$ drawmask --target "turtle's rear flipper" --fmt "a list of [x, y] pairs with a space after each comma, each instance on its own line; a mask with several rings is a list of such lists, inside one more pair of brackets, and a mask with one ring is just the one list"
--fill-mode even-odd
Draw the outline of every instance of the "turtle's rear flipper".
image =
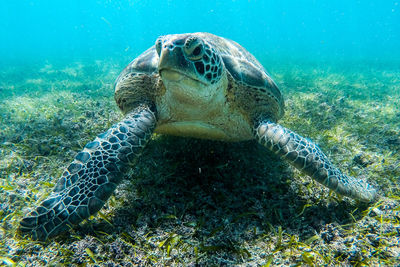
[[68, 167], [58, 182], [50, 196], [44, 201], [39, 206], [20, 222], [20, 229], [23, 234], [29, 234], [35, 240], [45, 240], [68, 229], [69, 225], [75, 225], [99, 211], [115, 189], [117, 185], [123, 177], [127, 167], [136, 160], [149, 139], [155, 127], [156, 121], [154, 113], [147, 107], [141, 107], [130, 113], [120, 122], [112, 127], [104, 133], [99, 135], [94, 141], [87, 144], [82, 152], [78, 153], [74, 160]]
[[376, 194], [376, 190], [366, 182], [344, 174], [330, 162], [327, 157], [316, 144], [309, 140], [300, 136], [292, 131], [281, 126], [281, 125], [266, 121], [257, 125], [255, 129], [255, 135], [258, 142], [285, 159], [294, 166], [303, 172], [309, 175], [314, 179], [338, 193], [364, 202], [369, 202], [375, 199]]

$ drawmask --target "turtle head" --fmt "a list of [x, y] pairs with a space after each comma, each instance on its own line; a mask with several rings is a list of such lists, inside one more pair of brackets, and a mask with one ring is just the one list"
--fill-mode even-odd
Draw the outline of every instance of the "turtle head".
[[[178, 84], [181, 88], [185, 87], [189, 87], [193, 90], [203, 90], [208, 87], [214, 87], [218, 85], [224, 73], [224, 69], [220, 55], [216, 51], [207, 41], [200, 36], [195, 34], [177, 34], [173, 35], [162, 36], [157, 39], [155, 45], [156, 50], [159, 57], [158, 67], [158, 71], [167, 89]], [[186, 90], [190, 88], [184, 88]]]

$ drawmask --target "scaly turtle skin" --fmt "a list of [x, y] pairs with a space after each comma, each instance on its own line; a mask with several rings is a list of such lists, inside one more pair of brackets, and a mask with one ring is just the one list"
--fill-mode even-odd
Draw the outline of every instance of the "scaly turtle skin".
[[62, 232], [100, 210], [124, 176], [127, 170], [139, 156], [154, 131], [158, 133], [230, 141], [237, 141], [255, 139], [261, 144], [319, 182], [340, 194], [365, 202], [373, 201], [377, 191], [367, 183], [344, 174], [332, 164], [320, 148], [311, 141], [276, 123], [283, 114], [284, 104], [280, 91], [259, 62], [245, 49], [233, 41], [207, 33], [165, 35], [159, 38], [154, 45], [130, 63], [117, 78], [115, 85], [115, 101], [125, 114], [124, 119], [86, 145], [82, 152], [78, 153], [72, 163], [68, 166], [49, 197], [20, 222], [20, 230], [36, 240], [45, 240]]

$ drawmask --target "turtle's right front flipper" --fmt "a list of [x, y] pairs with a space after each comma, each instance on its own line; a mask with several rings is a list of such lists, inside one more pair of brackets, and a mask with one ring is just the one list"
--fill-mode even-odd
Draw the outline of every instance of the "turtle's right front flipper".
[[20, 222], [20, 229], [23, 234], [29, 234], [35, 240], [45, 240], [68, 229], [69, 225], [75, 225], [99, 211], [123, 177], [127, 167], [137, 159], [143, 148], [149, 140], [156, 125], [155, 114], [146, 106], [141, 106], [129, 114], [120, 122], [112, 127], [104, 133], [98, 136], [94, 141], [87, 144], [82, 152], [78, 153], [74, 160], [68, 167], [58, 182], [50, 196], [44, 201], [39, 206]]

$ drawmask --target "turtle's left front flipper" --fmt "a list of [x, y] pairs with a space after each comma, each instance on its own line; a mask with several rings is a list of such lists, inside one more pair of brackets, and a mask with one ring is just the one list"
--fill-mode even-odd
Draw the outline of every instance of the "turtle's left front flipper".
[[20, 222], [20, 229], [22, 233], [31, 235], [34, 240], [44, 240], [67, 230], [69, 226], [75, 225], [97, 212], [105, 203], [123, 177], [126, 170], [139, 156], [143, 148], [150, 139], [156, 124], [156, 117], [148, 106], [140, 106], [129, 114], [120, 122], [116, 124], [104, 133], [99, 135], [94, 141], [87, 144], [82, 152], [78, 153], [74, 160], [65, 171], [49, 197]]
[[256, 124], [254, 135], [258, 142], [267, 148], [285, 159], [294, 166], [314, 179], [338, 193], [365, 202], [369, 202], [375, 199], [376, 195], [376, 190], [366, 182], [344, 174], [330, 162], [326, 155], [321, 150], [318, 146], [311, 141], [278, 124], [266, 121]]

